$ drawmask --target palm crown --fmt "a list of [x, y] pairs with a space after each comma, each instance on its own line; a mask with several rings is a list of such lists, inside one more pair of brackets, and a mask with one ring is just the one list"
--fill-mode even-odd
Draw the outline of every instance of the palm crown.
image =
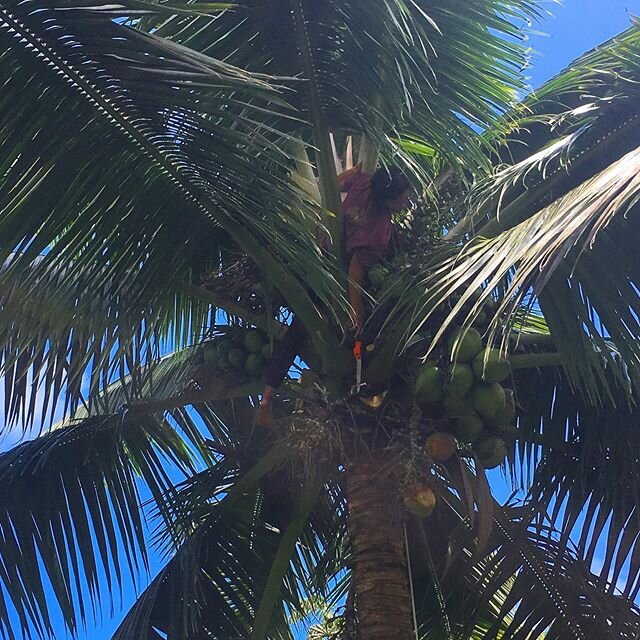
[[[634, 218], [638, 189], [638, 26], [576, 61], [570, 68], [518, 103], [525, 52], [517, 40], [522, 24], [538, 15], [536, 2], [487, 0], [464, 6], [452, 1], [288, 1], [171, 5], [132, 0], [118, 5], [3, 0], [0, 6], [0, 73], [5, 90], [0, 101], [0, 234], [2, 250], [0, 334], [5, 392], [5, 427], [36, 435], [1, 456], [0, 629], [9, 638], [28, 633], [53, 636], [52, 610], [59, 609], [70, 632], [76, 632], [93, 609], [146, 568], [148, 536], [140, 507], [142, 490], [158, 525], [155, 540], [170, 558], [124, 619], [116, 638], [292, 638], [291, 621], [325, 612], [315, 637], [423, 638], [634, 638], [638, 628], [637, 428], [638, 308]], [[394, 274], [374, 293], [366, 334], [375, 349], [366, 355], [364, 376], [372, 391], [366, 401], [350, 396], [355, 364], [342, 327], [348, 314], [334, 148], [347, 160], [355, 146], [367, 166], [393, 159], [411, 173], [421, 200], [417, 209], [400, 220]], [[464, 363], [463, 342], [479, 326], [486, 344], [507, 354], [517, 425], [485, 424], [507, 453], [504, 467], [521, 496], [501, 506], [493, 497], [483, 470], [494, 463], [460, 435], [449, 456], [423, 444], [426, 437], [450, 432], [460, 415], [414, 381]], [[283, 386], [272, 433], [253, 427], [259, 363], [283, 337], [290, 312], [301, 318], [310, 338], [301, 355], [308, 366], [300, 382]], [[416, 487], [434, 497], [427, 520], [406, 515], [402, 500], [415, 511]], [[228, 360], [241, 343], [257, 356], [243, 372]], [[333, 256], [316, 246], [318, 228], [333, 234]], [[490, 383], [478, 346], [475, 389]], [[603, 549], [603, 568], [594, 573], [594, 557]]]

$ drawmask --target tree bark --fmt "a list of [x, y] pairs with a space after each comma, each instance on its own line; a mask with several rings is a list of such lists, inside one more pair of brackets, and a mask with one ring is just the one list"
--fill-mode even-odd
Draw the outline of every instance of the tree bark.
[[388, 458], [371, 456], [354, 462], [347, 470], [347, 494], [353, 563], [353, 574], [358, 635], [361, 640], [410, 640], [414, 638], [412, 604], [408, 577], [404, 530], [404, 511], [399, 493], [398, 479], [390, 472], [385, 470], [390, 466]]

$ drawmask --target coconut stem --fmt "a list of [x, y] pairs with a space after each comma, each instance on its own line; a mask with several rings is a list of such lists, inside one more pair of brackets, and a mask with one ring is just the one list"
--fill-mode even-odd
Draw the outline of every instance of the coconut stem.
[[551, 366], [562, 366], [563, 362], [563, 358], [561, 354], [557, 353], [544, 353], [540, 354], [526, 354], [514, 355], [509, 358], [509, 362], [512, 370], [522, 369], [537, 368]]
[[548, 334], [540, 334], [532, 333], [530, 334], [514, 332], [510, 337], [517, 345], [552, 345], [554, 344], [552, 336]]

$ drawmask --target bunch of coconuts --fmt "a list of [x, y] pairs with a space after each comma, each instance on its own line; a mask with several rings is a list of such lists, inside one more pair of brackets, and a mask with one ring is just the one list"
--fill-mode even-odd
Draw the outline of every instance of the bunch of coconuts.
[[439, 462], [448, 459], [453, 435], [459, 442], [471, 446], [483, 466], [488, 469], [497, 467], [505, 458], [507, 449], [504, 438], [513, 434], [516, 410], [513, 390], [501, 385], [510, 375], [510, 364], [497, 349], [486, 350], [479, 332], [473, 327], [465, 332], [457, 330], [448, 341], [449, 357], [444, 365], [430, 360], [419, 369], [415, 383], [415, 400], [427, 409], [430, 415], [443, 418], [438, 422], [444, 429], [430, 435], [425, 446], [433, 459]]
[[[445, 362], [427, 361], [418, 371], [415, 382], [415, 399], [439, 428], [428, 435], [424, 444], [425, 453], [435, 462], [444, 462], [453, 456], [459, 445], [470, 446], [484, 468], [491, 469], [500, 465], [506, 457], [507, 449], [505, 438], [513, 437], [516, 412], [514, 391], [501, 385], [510, 375], [510, 364], [497, 349], [487, 350], [478, 331], [472, 328], [465, 332], [461, 331], [453, 333], [448, 342], [448, 357]], [[404, 490], [404, 502], [407, 510], [421, 517], [429, 516], [435, 505], [435, 494], [430, 487], [423, 485], [412, 485]]]
[[252, 328], [233, 327], [230, 331], [206, 343], [203, 354], [205, 364], [217, 368], [221, 371], [235, 373], [244, 378], [255, 379], [260, 377], [265, 364], [271, 358], [271, 345], [267, 336], [260, 330]]

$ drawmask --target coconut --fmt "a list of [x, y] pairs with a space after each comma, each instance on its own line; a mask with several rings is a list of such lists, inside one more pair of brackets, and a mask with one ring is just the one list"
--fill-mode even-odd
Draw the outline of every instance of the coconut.
[[485, 363], [485, 352], [483, 351], [477, 354], [473, 361], [472, 365], [473, 371], [477, 378], [488, 383], [501, 382], [510, 376], [510, 367], [509, 363], [502, 355], [498, 349], [491, 349], [486, 356], [486, 366]]
[[485, 328], [488, 323], [489, 319], [489, 318], [488, 314], [484, 311], [480, 311], [476, 318], [475, 323], [482, 328]]
[[263, 335], [257, 330], [250, 330], [245, 333], [244, 339], [244, 347], [251, 353], [260, 353], [265, 343]]
[[223, 338], [217, 342], [217, 348], [218, 356], [226, 358], [229, 352], [234, 346], [233, 341], [228, 338]]
[[455, 355], [456, 362], [466, 362], [471, 361], [482, 348], [482, 338], [479, 332], [471, 327], [468, 331], [458, 330], [451, 336], [448, 342], [448, 348], [451, 356]]
[[371, 286], [377, 289], [383, 285], [384, 281], [389, 274], [389, 270], [379, 264], [369, 270], [368, 274], [368, 278]]
[[472, 443], [480, 436], [484, 428], [484, 424], [481, 418], [475, 415], [458, 417], [454, 424], [454, 434], [461, 442]]
[[267, 342], [268, 343], [264, 344], [261, 350], [261, 354], [264, 359], [270, 359], [272, 355], [272, 346], [271, 344]]
[[237, 368], [241, 367], [245, 364], [246, 356], [246, 352], [242, 349], [238, 348], [234, 348], [229, 351], [227, 358], [232, 367]]
[[516, 411], [514, 393], [512, 389], [504, 389], [505, 397], [505, 406], [490, 419], [490, 424], [497, 427], [506, 427], [512, 424]]
[[428, 436], [424, 444], [424, 448], [428, 455], [434, 460], [440, 462], [444, 462], [453, 456], [457, 449], [457, 444], [455, 438], [448, 433], [440, 432], [434, 432]]
[[203, 358], [205, 363], [210, 365], [217, 364], [218, 358], [218, 351], [216, 347], [210, 344], [208, 344], [205, 348], [203, 352]]
[[498, 383], [477, 385], [473, 391], [473, 401], [475, 410], [482, 416], [486, 418], [494, 419], [497, 414], [504, 409], [505, 403], [505, 395], [503, 387]]
[[247, 357], [244, 366], [245, 370], [248, 374], [253, 376], [258, 374], [263, 366], [264, 360], [260, 353], [250, 353]]
[[446, 393], [442, 401], [445, 415], [449, 417], [464, 416], [468, 415], [474, 412], [474, 407], [473, 396], [469, 394], [461, 398], [456, 397]]
[[230, 371], [232, 367], [227, 357], [219, 357], [217, 363], [218, 367], [221, 371], [226, 372]]
[[446, 392], [455, 397], [460, 398], [467, 395], [471, 389], [475, 380], [472, 368], [468, 364], [460, 363], [455, 363], [452, 368], [444, 388]]
[[421, 368], [416, 379], [415, 392], [417, 400], [421, 402], [434, 402], [440, 400], [443, 394], [443, 388], [440, 369], [432, 363], [428, 363]]
[[423, 485], [414, 485], [405, 489], [403, 500], [406, 509], [411, 513], [422, 518], [428, 517], [432, 512], [435, 507], [437, 499], [436, 495], [431, 488]]
[[496, 436], [484, 435], [479, 437], [473, 445], [473, 448], [477, 455], [482, 465], [487, 469], [492, 469], [500, 465], [504, 460], [507, 454], [507, 448], [504, 440]]

